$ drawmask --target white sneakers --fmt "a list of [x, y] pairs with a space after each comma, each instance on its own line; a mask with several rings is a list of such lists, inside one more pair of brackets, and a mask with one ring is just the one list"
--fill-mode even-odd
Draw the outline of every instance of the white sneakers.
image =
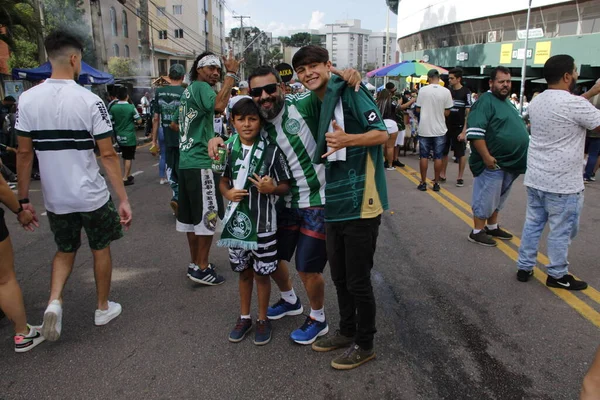
[[53, 300], [48, 306], [44, 314], [42, 329], [42, 334], [47, 340], [51, 341], [55, 341], [59, 339], [61, 333], [62, 327], [62, 306], [59, 300]]
[[[41, 334], [46, 340], [53, 341], [58, 340], [61, 334], [62, 326], [62, 306], [59, 300], [53, 300], [48, 306], [44, 314], [43, 323], [41, 330]], [[101, 310], [97, 309], [95, 312], [95, 318], [94, 322], [96, 326], [100, 326], [108, 324], [112, 320], [120, 315], [122, 311], [121, 305], [115, 302], [108, 301], [108, 310]]]
[[100, 326], [108, 324], [112, 320], [120, 315], [122, 311], [122, 307], [119, 303], [108, 301], [108, 310], [101, 310], [97, 309], [95, 312], [95, 325]]

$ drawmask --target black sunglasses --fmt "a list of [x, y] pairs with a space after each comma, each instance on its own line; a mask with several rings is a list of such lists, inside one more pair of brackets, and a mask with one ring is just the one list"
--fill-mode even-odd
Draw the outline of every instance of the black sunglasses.
[[272, 83], [274, 84], [269, 84], [262, 87], [258, 87], [250, 89], [250, 95], [253, 97], [261, 97], [264, 90], [269, 96], [277, 91], [278, 84], [276, 83]]

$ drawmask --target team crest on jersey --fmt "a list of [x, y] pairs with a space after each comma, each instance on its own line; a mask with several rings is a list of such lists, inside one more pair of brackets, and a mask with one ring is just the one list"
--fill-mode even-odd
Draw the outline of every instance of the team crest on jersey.
[[234, 237], [241, 240], [248, 238], [251, 232], [252, 227], [251, 222], [248, 216], [240, 212], [236, 212], [233, 216], [232, 223], [227, 225], [227, 229], [230, 234]]
[[301, 126], [300, 122], [296, 119], [290, 118], [285, 123], [285, 129], [288, 133], [293, 134], [297, 134], [301, 131]]

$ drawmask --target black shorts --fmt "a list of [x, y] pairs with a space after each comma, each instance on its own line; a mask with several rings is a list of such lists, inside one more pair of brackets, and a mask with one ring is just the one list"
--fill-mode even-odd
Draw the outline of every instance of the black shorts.
[[277, 248], [277, 232], [266, 232], [264, 233], [258, 233], [258, 249], [254, 250], [250, 250], [235, 248], [229, 248], [229, 258], [231, 267], [234, 272], [240, 273], [251, 267], [257, 275], [264, 276], [270, 275], [276, 271], [278, 265]]
[[1, 207], [0, 210], [0, 242], [2, 242], [8, 238], [9, 234], [9, 232], [5, 222], [4, 215], [4, 211]]
[[136, 146], [124, 146], [120, 145], [121, 155], [124, 160], [134, 160], [135, 158], [136, 150]]
[[194, 233], [200, 236], [210, 236], [214, 235], [219, 218], [223, 218], [224, 214], [222, 197], [219, 190], [218, 185], [220, 177], [214, 173], [211, 169], [182, 169], [178, 170], [179, 188], [178, 211], [176, 227], [178, 232]]
[[446, 143], [444, 149], [443, 155], [447, 157], [451, 149], [452, 149], [456, 158], [460, 158], [465, 156], [466, 150], [466, 141], [459, 141], [458, 136], [462, 133], [463, 127], [449, 127], [446, 136]]
[[98, 209], [90, 212], [78, 212], [66, 214], [56, 214], [48, 211], [47, 214], [51, 230], [53, 233], [59, 251], [65, 253], [71, 253], [77, 251], [81, 244], [81, 229], [84, 228], [88, 238], [89, 247], [93, 250], [101, 250], [109, 246], [111, 242], [122, 237], [123, 233], [119, 215], [111, 199]]

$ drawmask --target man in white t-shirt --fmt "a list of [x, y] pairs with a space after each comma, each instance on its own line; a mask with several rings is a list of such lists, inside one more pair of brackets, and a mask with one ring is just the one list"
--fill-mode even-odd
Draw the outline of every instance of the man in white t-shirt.
[[569, 290], [582, 290], [587, 288], [587, 283], [577, 280], [569, 274], [567, 257], [569, 244], [578, 232], [579, 220], [584, 198], [584, 186], [581, 162], [585, 142], [586, 130], [600, 132], [600, 111], [587, 100], [600, 93], [600, 80], [587, 92], [581, 96], [572, 95], [578, 76], [574, 60], [570, 55], [557, 55], [548, 59], [544, 66], [544, 77], [548, 84], [548, 89], [533, 99], [529, 105], [529, 112], [531, 123], [531, 133], [524, 184], [527, 188], [527, 212], [519, 251], [517, 279], [525, 283], [533, 274], [540, 238], [546, 224], [549, 224], [548, 245], [547, 286]]
[[[46, 339], [53, 341], [59, 338], [62, 328], [62, 307], [64, 286], [72, 270], [76, 254], [81, 242], [81, 228], [85, 229], [94, 260], [94, 274], [96, 282], [97, 306], [95, 313], [95, 325], [105, 325], [121, 313], [121, 305], [107, 300], [110, 290], [112, 266], [110, 248], [110, 242], [123, 236], [121, 225], [128, 227], [132, 219], [131, 210], [121, 176], [118, 157], [112, 145], [113, 131], [108, 111], [100, 98], [75, 82], [81, 70], [82, 44], [76, 37], [64, 32], [54, 32], [45, 39], [45, 46], [52, 68], [51, 78], [21, 95], [16, 125], [19, 145], [17, 161], [19, 201], [24, 209], [31, 210], [37, 222], [35, 210], [28, 198], [31, 169], [35, 151], [38, 156], [45, 208], [58, 250], [53, 260], [51, 288], [49, 304], [44, 314], [42, 334]], [[105, 180], [100, 174], [93, 146], [98, 145], [101, 161], [120, 204], [117, 212], [111, 199]]]
[[440, 191], [439, 183], [443, 154], [445, 145], [447, 128], [445, 119], [449, 114], [454, 104], [450, 91], [439, 84], [440, 77], [439, 73], [436, 69], [432, 69], [427, 73], [429, 85], [420, 89], [416, 103], [417, 111], [420, 111], [420, 120], [418, 129], [419, 133], [420, 163], [421, 183], [417, 186], [420, 191], [426, 191], [427, 187], [426, 183], [429, 155], [433, 150], [435, 176], [434, 180], [433, 191]]

